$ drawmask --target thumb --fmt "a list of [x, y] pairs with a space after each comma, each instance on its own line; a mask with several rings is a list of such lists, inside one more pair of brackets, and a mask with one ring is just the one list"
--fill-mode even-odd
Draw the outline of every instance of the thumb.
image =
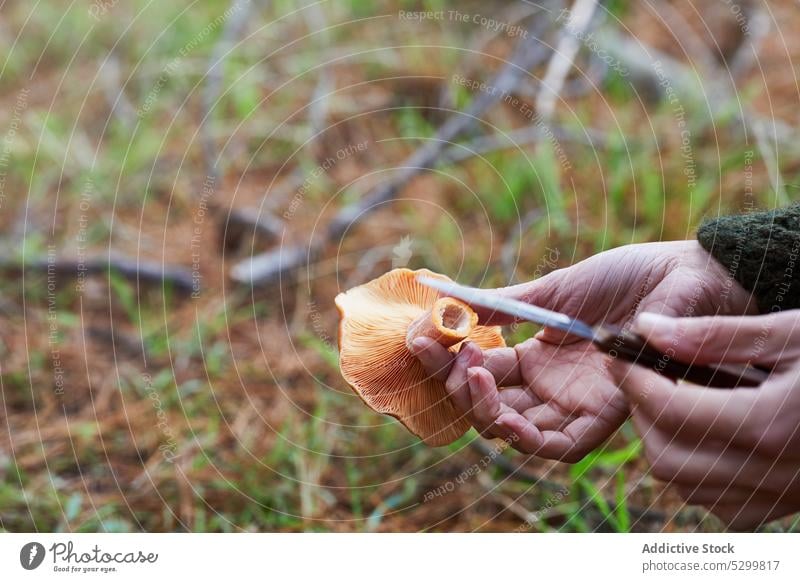
[[800, 309], [760, 316], [723, 316], [674, 318], [654, 313], [643, 313], [634, 321], [633, 330], [643, 337], [652, 346], [680, 360], [703, 364], [728, 362], [774, 364], [780, 360], [800, 356]]

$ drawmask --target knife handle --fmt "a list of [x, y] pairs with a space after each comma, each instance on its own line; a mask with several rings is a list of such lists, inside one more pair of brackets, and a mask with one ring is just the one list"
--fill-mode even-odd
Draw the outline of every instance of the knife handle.
[[662, 375], [676, 380], [683, 379], [699, 385], [720, 388], [753, 387], [759, 386], [769, 375], [768, 371], [748, 365], [699, 365], [680, 362], [647, 344], [641, 336], [616, 326], [604, 325], [595, 328], [594, 343], [603, 351], [627, 361], [651, 368]]

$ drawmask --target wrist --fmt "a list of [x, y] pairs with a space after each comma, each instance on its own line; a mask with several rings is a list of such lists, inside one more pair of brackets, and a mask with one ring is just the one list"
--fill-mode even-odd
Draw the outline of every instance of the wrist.
[[742, 286], [735, 278], [735, 267], [730, 268], [720, 262], [696, 240], [687, 240], [687, 249], [694, 258], [695, 268], [701, 269], [709, 279], [715, 282], [719, 296], [719, 315], [749, 315], [758, 314], [757, 302], [751, 293]]

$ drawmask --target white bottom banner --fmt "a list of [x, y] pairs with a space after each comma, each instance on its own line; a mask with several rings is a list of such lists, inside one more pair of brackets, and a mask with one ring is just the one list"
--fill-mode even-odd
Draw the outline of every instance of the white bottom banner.
[[760, 579], [797, 581], [800, 577], [799, 536], [791, 534], [376, 534], [0, 534], [0, 579], [5, 580], [97, 579], [118, 581], [167, 580], [167, 576], [191, 576], [198, 579], [286, 579], [338, 581], [385, 580], [496, 580], [512, 576], [516, 580], [569, 579], [644, 579], [697, 580]]

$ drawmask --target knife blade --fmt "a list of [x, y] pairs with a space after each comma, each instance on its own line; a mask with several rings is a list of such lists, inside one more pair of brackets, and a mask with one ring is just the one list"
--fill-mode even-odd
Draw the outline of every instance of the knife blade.
[[728, 365], [709, 366], [680, 362], [651, 346], [640, 336], [628, 330], [609, 325], [592, 326], [580, 320], [567, 315], [484, 290], [421, 275], [416, 278], [418, 282], [443, 294], [463, 301], [468, 304], [513, 316], [517, 319], [536, 323], [574, 335], [590, 341], [603, 351], [613, 356], [650, 368], [664, 376], [674, 379], [684, 379], [700, 385], [720, 388], [753, 387], [760, 385], [768, 376], [770, 372], [750, 366]]

